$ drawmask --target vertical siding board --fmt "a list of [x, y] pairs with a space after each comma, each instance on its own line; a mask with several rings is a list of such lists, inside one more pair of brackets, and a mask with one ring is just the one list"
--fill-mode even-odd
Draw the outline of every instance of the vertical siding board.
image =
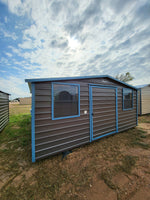
[[3, 130], [9, 121], [9, 94], [5, 93], [0, 91], [0, 132]]
[[[92, 106], [93, 101], [91, 93], [92, 93], [92, 88], [90, 88], [90, 84], [94, 84], [104, 86], [117, 87], [111, 95], [115, 97], [115, 101], [111, 101], [109, 95], [107, 91], [103, 90], [102, 96], [102, 100], [98, 100], [99, 97], [95, 93], [95, 109], [98, 105], [103, 114], [103, 118], [101, 118], [101, 114], [97, 114], [97, 120], [101, 120], [101, 124], [106, 124], [110, 119], [114, 119], [114, 118], [111, 114], [114, 109], [115, 111], [115, 130], [112, 131], [111, 134], [136, 126], [136, 114], [137, 104], [136, 93], [134, 89], [133, 109], [131, 110], [123, 111], [122, 106], [122, 92], [123, 84], [114, 81], [107, 78], [97, 78], [95, 79], [88, 79], [59, 81], [57, 82], [64, 83], [80, 84], [80, 117], [74, 118], [69, 118], [57, 120], [52, 120], [52, 108], [53, 100], [51, 95], [53, 90], [51, 82], [41, 82], [35, 83], [35, 89], [32, 101], [33, 106], [32, 107], [32, 114], [35, 118], [32, 123], [33, 132], [32, 133], [32, 140], [34, 140], [32, 152], [33, 161], [51, 155], [73, 148], [92, 141], [93, 121], [91, 120], [93, 105]], [[54, 144], [49, 149], [47, 143]], [[72, 142], [72, 138], [77, 138], [79, 139]], [[106, 130], [110, 130], [112, 129], [106, 126]], [[110, 134], [103, 134], [101, 137], [109, 135]], [[110, 118], [109, 120], [107, 118], [108, 114], [110, 115]], [[86, 109], [87, 114], [83, 113]], [[106, 99], [109, 99], [109, 105]], [[125, 123], [128, 119], [129, 123]], [[127, 89], [127, 86], [123, 87]]]
[[147, 86], [142, 88], [141, 89], [141, 108], [142, 106], [141, 110], [142, 110], [141, 114], [146, 114], [150, 113], [150, 85]]

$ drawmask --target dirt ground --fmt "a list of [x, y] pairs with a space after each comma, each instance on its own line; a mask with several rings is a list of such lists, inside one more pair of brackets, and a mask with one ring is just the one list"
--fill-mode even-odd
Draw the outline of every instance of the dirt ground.
[[[30, 152], [26, 149], [20, 146], [14, 149], [15, 140], [12, 140], [7, 143], [3, 142], [0, 147], [0, 199], [5, 200], [29, 199], [42, 200], [111, 200], [150, 200], [150, 122], [150, 114], [147, 117], [148, 122], [141, 122], [145, 117], [140, 117], [138, 126], [125, 132], [111, 136], [82, 147], [73, 150], [66, 158], [62, 160], [62, 156], [61, 154], [39, 161], [34, 164], [31, 163], [31, 159]], [[6, 150], [11, 149], [11, 154]]]

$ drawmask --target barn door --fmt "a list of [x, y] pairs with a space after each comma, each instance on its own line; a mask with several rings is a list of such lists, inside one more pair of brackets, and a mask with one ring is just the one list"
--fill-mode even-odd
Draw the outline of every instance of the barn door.
[[111, 134], [118, 132], [118, 116], [117, 93], [117, 88], [113, 87], [97, 86], [90, 86], [89, 90], [90, 102], [90, 141], [92, 141]]

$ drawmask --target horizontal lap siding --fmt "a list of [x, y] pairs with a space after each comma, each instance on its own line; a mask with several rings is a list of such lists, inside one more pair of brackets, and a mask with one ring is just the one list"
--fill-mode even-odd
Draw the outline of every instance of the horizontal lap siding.
[[9, 120], [9, 95], [4, 93], [1, 93], [0, 91], [0, 132], [1, 132], [8, 122]]
[[[56, 120], [52, 120], [51, 115], [51, 82], [47, 82], [35, 83], [35, 155], [36, 159], [44, 158], [44, 157], [59, 153], [60, 152], [71, 149], [76, 147], [90, 142], [90, 134], [89, 111], [89, 83], [111, 86], [118, 86], [118, 120], [120, 128], [119, 130], [125, 129], [136, 126], [135, 122], [136, 118], [135, 113], [136, 113], [135, 104], [136, 100], [135, 96], [134, 105], [134, 111], [122, 111], [122, 85], [118, 84], [114, 81], [111, 82], [108, 78], [104, 78], [102, 79], [87, 79], [68, 81], [58, 81], [60, 82], [80, 84], [80, 117]], [[114, 123], [114, 117], [111, 111], [115, 109], [114, 101], [107, 102], [106, 99], [110, 97], [109, 92], [112, 92], [111, 90], [102, 95], [100, 102], [97, 98], [95, 93], [95, 100], [94, 107], [101, 106], [100, 110], [103, 115], [99, 113], [95, 113], [95, 118], [94, 125], [99, 129], [98, 124], [100, 120], [104, 124], [110, 123], [110, 118]], [[111, 131], [111, 122], [109, 125], [110, 127], [100, 127], [101, 132]], [[130, 119], [129, 127], [125, 122]], [[83, 114], [86, 109], [87, 114]], [[109, 121], [108, 118], [108, 114], [109, 116]]]
[[[35, 86], [35, 155], [36, 159], [37, 159], [58, 153], [81, 145], [89, 142], [90, 138], [89, 129], [89, 108], [88, 101], [89, 97], [88, 88], [88, 84], [81, 84], [80, 87], [80, 117], [70, 118], [66, 119], [52, 120], [51, 115], [52, 117], [51, 104], [51, 82], [46, 82], [48, 83], [36, 83]], [[88, 113], [85, 115], [83, 110], [87, 110]]]

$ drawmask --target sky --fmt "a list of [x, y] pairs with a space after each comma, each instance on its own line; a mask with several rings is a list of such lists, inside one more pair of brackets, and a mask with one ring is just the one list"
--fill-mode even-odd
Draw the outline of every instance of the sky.
[[135, 79], [128, 84], [137, 85], [150, 83], [150, 0], [71, 0], [0, 0], [0, 89], [11, 94], [10, 100], [17, 97], [26, 97], [30, 95], [29, 89], [25, 79], [30, 78], [68, 77], [73, 76], [110, 75], [114, 77], [118, 74], [123, 73], [130, 72]]

